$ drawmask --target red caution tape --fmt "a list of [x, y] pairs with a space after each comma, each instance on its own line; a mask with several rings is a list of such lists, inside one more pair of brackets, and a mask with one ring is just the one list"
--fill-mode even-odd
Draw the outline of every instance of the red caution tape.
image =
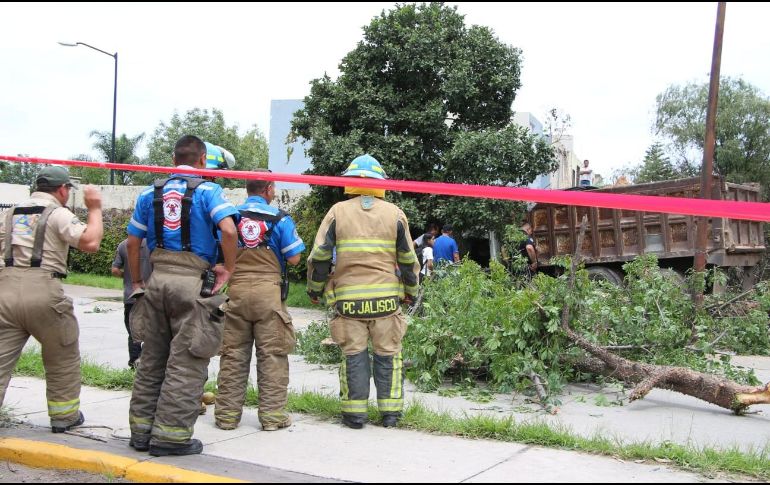
[[0, 160], [19, 162], [49, 164], [160, 173], [179, 173], [228, 178], [278, 181], [330, 186], [351, 186], [411, 192], [493, 199], [533, 202], [675, 214], [726, 218], [770, 222], [770, 203], [692, 199], [669, 197], [603, 193], [594, 191], [569, 191], [536, 189], [398, 180], [385, 180], [329, 176], [284, 174], [269, 172], [232, 171], [184, 169], [169, 167], [66, 160], [58, 160], [0, 155]]

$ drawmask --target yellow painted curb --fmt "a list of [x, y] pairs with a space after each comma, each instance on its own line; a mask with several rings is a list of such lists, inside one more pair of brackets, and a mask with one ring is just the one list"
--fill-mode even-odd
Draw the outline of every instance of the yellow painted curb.
[[71, 448], [63, 445], [12, 438], [2, 438], [0, 442], [0, 458], [33, 467], [80, 470], [98, 473], [107, 473], [120, 477], [124, 476], [126, 468], [136, 464], [137, 460], [103, 452]]
[[214, 475], [181, 469], [173, 466], [155, 463], [143, 462], [130, 466], [126, 471], [125, 479], [138, 482], [171, 483], [246, 483], [245, 481]]
[[175, 483], [246, 483], [241, 480], [187, 470], [168, 465], [144, 462], [109, 453], [90, 450], [83, 450], [57, 444], [13, 438], [0, 438], [0, 459], [35, 467], [74, 470], [78, 470], [110, 475], [138, 482]]

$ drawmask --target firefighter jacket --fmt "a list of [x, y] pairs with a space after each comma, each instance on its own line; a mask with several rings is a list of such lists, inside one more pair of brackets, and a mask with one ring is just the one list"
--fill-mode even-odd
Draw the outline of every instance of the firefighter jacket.
[[[372, 319], [389, 315], [399, 310], [399, 301], [406, 295], [413, 297], [417, 294], [417, 276], [420, 268], [413, 248], [407, 219], [403, 211], [393, 204], [375, 197], [363, 195], [335, 204], [326, 215], [317, 233], [312, 251], [307, 259], [308, 293], [311, 297], [325, 296], [327, 304], [335, 307], [340, 315], [358, 319]], [[337, 254], [333, 272], [330, 276], [334, 248]]]

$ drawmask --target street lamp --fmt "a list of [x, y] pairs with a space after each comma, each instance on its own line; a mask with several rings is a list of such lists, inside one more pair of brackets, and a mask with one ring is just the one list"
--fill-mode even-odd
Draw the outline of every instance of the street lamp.
[[[116, 131], [115, 132], [116, 124], [116, 109], [117, 87], [118, 52], [111, 54], [88, 44], [80, 42], [72, 43], [58, 42], [61, 46], [76, 47], [82, 45], [90, 48], [114, 58], [115, 62], [114, 88], [113, 107], [112, 133], [111, 154], [111, 162], [116, 163], [116, 156], [115, 152], [116, 148], [116, 143], [115, 139]], [[110, 184], [114, 186], [114, 170], [110, 168]]]

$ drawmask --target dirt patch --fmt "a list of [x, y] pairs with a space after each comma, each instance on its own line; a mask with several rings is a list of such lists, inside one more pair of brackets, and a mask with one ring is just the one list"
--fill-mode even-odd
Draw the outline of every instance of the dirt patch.
[[61, 470], [34, 468], [6, 461], [0, 462], [0, 483], [132, 483], [130, 481], [105, 474], [100, 474], [71, 470]]

